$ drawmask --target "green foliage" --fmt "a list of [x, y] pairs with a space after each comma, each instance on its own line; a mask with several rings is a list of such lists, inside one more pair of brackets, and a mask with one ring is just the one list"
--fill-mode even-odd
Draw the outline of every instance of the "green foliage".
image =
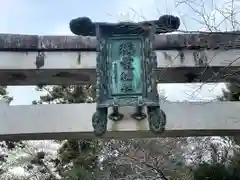
[[[240, 88], [239, 84], [233, 83], [228, 83], [227, 86], [227, 90], [223, 90], [223, 96], [218, 99], [220, 100], [235, 101], [240, 101]], [[240, 136], [231, 137], [234, 139], [234, 140], [236, 144], [240, 144]]]
[[0, 95], [2, 96], [7, 95], [7, 87], [5, 86], [0, 86]]
[[227, 90], [223, 90], [223, 97], [221, 98], [222, 100], [235, 101], [240, 101], [240, 89], [239, 85], [231, 83], [227, 84]]
[[240, 161], [238, 162], [232, 162], [232, 164], [227, 165], [219, 163], [216, 164], [204, 163], [199, 164], [197, 168], [193, 171], [193, 173], [195, 180], [240, 180]]
[[[232, 146], [232, 148], [227, 147], [223, 147], [219, 148], [217, 145], [212, 143], [209, 147], [211, 148], [211, 155], [209, 161], [205, 161], [201, 162], [194, 168], [193, 169], [193, 175], [195, 180], [240, 180], [240, 151], [236, 148]], [[231, 155], [230, 154], [229, 156], [230, 152], [232, 152]]]
[[231, 175], [225, 166], [226, 165], [221, 164], [217, 164], [201, 163], [201, 165], [200, 163], [195, 171], [193, 171], [193, 172], [195, 180], [230, 180]]
[[71, 85], [67, 86], [60, 86], [44, 87], [46, 86], [41, 87], [37, 87], [38, 92], [39, 91], [43, 91], [43, 90], [47, 92], [47, 95], [43, 96], [40, 97], [40, 101], [38, 102], [34, 102], [34, 104], [39, 103], [51, 103], [66, 104], [77, 103], [94, 102], [95, 98], [95, 86], [89, 85]]

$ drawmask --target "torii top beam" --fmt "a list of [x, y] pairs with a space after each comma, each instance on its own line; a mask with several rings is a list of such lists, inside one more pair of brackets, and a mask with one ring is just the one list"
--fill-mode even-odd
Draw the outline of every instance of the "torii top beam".
[[[96, 83], [96, 53], [97, 41], [95, 36], [57, 36], [49, 35], [45, 36], [17, 34], [0, 34], [0, 84], [9, 85], [56, 84], [77, 84]], [[226, 51], [226, 49], [239, 49], [240, 45], [240, 33], [236, 32], [226, 32], [222, 33], [218, 32], [194, 32], [196, 33], [162, 34], [156, 34], [153, 47], [156, 51], [158, 60], [158, 66], [159, 82], [169, 83], [200, 82], [225, 82], [229, 76], [234, 68], [239, 68], [238, 50], [231, 51]], [[200, 49], [211, 49], [205, 53], [207, 57], [207, 63], [198, 64], [195, 56]], [[46, 51], [45, 62], [39, 70], [36, 66], [36, 58], [39, 51]], [[214, 72], [219, 72], [219, 69], [226, 66], [234, 66], [232, 69], [228, 68], [215, 78]], [[206, 70], [206, 65], [214, 67]], [[158, 24], [159, 22], [153, 21], [148, 22]], [[169, 66], [169, 57], [171, 61], [171, 66]], [[162, 71], [164, 68], [164, 77]], [[143, 26], [145, 22], [141, 22]], [[161, 28], [157, 33], [161, 32]], [[89, 35], [95, 35], [94, 33]]]
[[[96, 46], [97, 44], [96, 37], [92, 36], [56, 36], [52, 35], [42, 36], [34, 35], [12, 34], [0, 34], [0, 51], [96, 51]], [[195, 33], [166, 34], [155, 35], [155, 41], [153, 44], [154, 50], [172, 50], [211, 49], [240, 49], [240, 32], [211, 32], [213, 33], [205, 32]]]

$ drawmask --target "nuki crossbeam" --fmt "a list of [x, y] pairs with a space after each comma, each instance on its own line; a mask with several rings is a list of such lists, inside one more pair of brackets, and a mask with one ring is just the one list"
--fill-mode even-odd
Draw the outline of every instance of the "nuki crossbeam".
[[[36, 58], [39, 54], [36, 52], [24, 52], [0, 51], [0, 84], [5, 85], [29, 85], [44, 84], [49, 85], [72, 84], [96, 84], [96, 62], [97, 52], [91, 52], [69, 51], [60, 51], [44, 52], [44, 58], [42, 62], [42, 66], [38, 68], [36, 66]], [[184, 50], [180, 52], [176, 50], [161, 51], [163, 50], [156, 51], [157, 59], [157, 66], [154, 71], [158, 83], [174, 83], [213, 82], [228, 82], [237, 80], [239, 75], [240, 59], [240, 49], [233, 49], [231, 50], [206, 50], [199, 52], [196, 50]], [[199, 57], [204, 57], [200, 61]]]
[[[56, 104], [34, 105], [25, 105], [9, 106], [7, 101], [1, 100], [0, 103], [0, 140], [32, 140], [55, 139], [88, 139], [97, 138], [93, 132], [94, 130], [92, 126], [92, 116], [96, 111], [96, 104], [87, 103], [75, 104]], [[174, 137], [195, 136], [232, 136], [239, 135], [240, 131], [240, 120], [239, 116], [240, 102], [213, 102], [209, 103], [189, 102], [172, 102], [162, 101], [160, 104], [161, 108], [167, 116], [167, 121], [165, 131], [158, 137]], [[136, 138], [146, 138], [157, 137], [159, 136], [150, 131], [147, 119], [141, 121], [137, 121], [131, 117], [132, 112], [136, 109], [133, 107], [120, 107], [119, 112], [125, 115], [122, 120], [117, 122], [109, 119], [107, 125], [107, 132], [100, 138], [115, 138], [119, 139]], [[112, 113], [112, 109], [109, 108], [108, 116]], [[146, 112], [145, 107], [143, 112]]]

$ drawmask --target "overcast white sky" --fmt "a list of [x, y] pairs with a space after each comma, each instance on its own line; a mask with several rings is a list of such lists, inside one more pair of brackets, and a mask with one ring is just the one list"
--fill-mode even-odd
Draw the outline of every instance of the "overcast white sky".
[[[201, 24], [194, 19], [198, 18], [196, 14], [190, 8], [185, 5], [183, 5], [176, 7], [176, 1], [170, 0], [167, 1], [159, 0], [100, 0], [45, 0], [1, 0], [0, 23], [0, 33], [11, 33], [34, 34], [39, 34], [44, 35], [48, 34], [57, 35], [71, 35], [68, 24], [71, 19], [80, 16], [87, 16], [96, 21], [110, 21], [114, 22], [124, 18], [133, 20], [148, 19], [156, 19], [161, 14], [169, 13], [181, 16], [187, 26], [187, 30], [195, 30], [204, 29], [204, 24]], [[14, 96], [14, 100], [11, 104], [31, 104], [32, 100], [39, 99], [39, 93], [35, 92], [34, 87], [9, 87], [8, 89], [11, 96]], [[180, 100], [189, 99], [188, 94], [194, 92], [193, 86], [185, 85], [161, 85], [162, 90], [163, 89], [170, 100]], [[195, 99], [212, 98], [214, 94], [219, 94], [223, 86], [221, 85], [212, 87], [208, 86], [202, 90], [200, 95], [194, 97]], [[217, 21], [221, 21], [221, 17], [213, 11], [212, 1], [205, 1], [206, 13], [215, 15]], [[223, 4], [224, 0], [218, 0], [217, 3], [218, 7], [224, 9]], [[204, 0], [197, 0], [196, 3], [204, 2]], [[181, 29], [186, 28], [182, 24]]]

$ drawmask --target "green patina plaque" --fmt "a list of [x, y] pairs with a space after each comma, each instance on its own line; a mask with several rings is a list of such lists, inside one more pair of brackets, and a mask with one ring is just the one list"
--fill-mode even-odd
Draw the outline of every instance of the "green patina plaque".
[[143, 74], [142, 63], [143, 55], [141, 49], [142, 43], [141, 39], [137, 38], [133, 39], [129, 38], [129, 40], [114, 39], [110, 39], [108, 42], [109, 46], [108, 50], [109, 56], [109, 61], [112, 65], [110, 70], [112, 75], [109, 80], [110, 84], [109, 88], [110, 88], [112, 96], [115, 96], [119, 98], [123, 98], [129, 96], [141, 96], [143, 92]]
[[[97, 107], [92, 119], [93, 128], [96, 135], [101, 136], [106, 132], [108, 118], [114, 121], [118, 121], [122, 119], [124, 115], [120, 113], [119, 109], [123, 106], [134, 106], [136, 110], [131, 115], [133, 118], [139, 121], [148, 118], [150, 130], [154, 133], [160, 134], [164, 131], [166, 122], [166, 117], [164, 113], [160, 108], [157, 87], [157, 81], [154, 72], [157, 67], [157, 61], [156, 54], [152, 48], [155, 35], [159, 33], [171, 32], [179, 28], [180, 24], [179, 18], [169, 15], [164, 15], [157, 20], [151, 21], [147, 21], [136, 23], [93, 23], [90, 19], [85, 17], [75, 19], [70, 22], [70, 29], [74, 34], [86, 36], [96, 36], [98, 44], [97, 43], [96, 75], [97, 73], [96, 98]], [[108, 114], [108, 107], [112, 107], [112, 113]], [[146, 106], [147, 116], [142, 108]]]

